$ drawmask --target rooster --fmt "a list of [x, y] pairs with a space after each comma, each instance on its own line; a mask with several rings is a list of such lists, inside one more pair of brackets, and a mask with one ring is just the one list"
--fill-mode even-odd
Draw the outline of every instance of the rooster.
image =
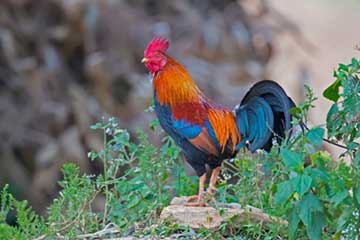
[[186, 206], [205, 206], [204, 198], [206, 177], [206, 164], [212, 169], [208, 190], [211, 195], [216, 191], [215, 185], [219, 174], [222, 161], [234, 157], [241, 148], [247, 147], [252, 153], [258, 149], [270, 150], [274, 137], [280, 142], [291, 127], [291, 116], [288, 109], [294, 107], [294, 103], [277, 83], [267, 80], [256, 83], [247, 93], [239, 105], [232, 109], [228, 108], [209, 99], [198, 87], [184, 67], [166, 53], [169, 46], [169, 40], [159, 37], [151, 40], [145, 51], [142, 61], [153, 76], [153, 83], [155, 110], [161, 126], [174, 140], [181, 149], [186, 161], [192, 166], [199, 178], [199, 188], [198, 195], [189, 197]]

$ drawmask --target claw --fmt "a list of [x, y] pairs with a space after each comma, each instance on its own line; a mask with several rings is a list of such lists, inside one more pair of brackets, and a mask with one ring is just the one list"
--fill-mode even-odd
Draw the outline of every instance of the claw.
[[201, 194], [201, 196], [197, 195], [193, 196], [188, 197], [187, 201], [188, 202], [184, 204], [184, 206], [191, 207], [206, 207], [209, 205], [204, 202], [204, 198]]
[[209, 205], [204, 202], [204, 198], [203, 194], [199, 194], [201, 195], [196, 195], [188, 197], [187, 201], [188, 202], [184, 204], [184, 206], [191, 207], [206, 207]]
[[199, 196], [197, 195], [193, 195], [195, 196], [190, 196], [187, 198], [187, 202], [190, 203], [191, 202], [198, 201], [199, 200]]
[[214, 187], [210, 187], [207, 192], [207, 193], [211, 195], [215, 195], [217, 189]]

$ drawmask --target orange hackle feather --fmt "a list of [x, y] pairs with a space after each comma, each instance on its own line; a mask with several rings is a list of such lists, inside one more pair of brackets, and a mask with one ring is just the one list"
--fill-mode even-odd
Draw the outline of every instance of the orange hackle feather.
[[199, 103], [201, 99], [200, 96], [201, 92], [184, 67], [179, 64], [173, 59], [167, 55], [167, 63], [161, 72], [155, 75], [153, 83], [153, 86], [157, 93], [158, 100], [161, 105], [170, 105], [170, 107], [174, 107], [177, 104], [186, 102]]
[[203, 94], [184, 67], [169, 56], [166, 55], [167, 59], [167, 63], [161, 72], [158, 72], [154, 77], [153, 86], [156, 91], [158, 101], [162, 105], [169, 105], [172, 110], [174, 119], [177, 120], [183, 119], [190, 122], [201, 125], [208, 119], [213, 128], [220, 145], [222, 153], [229, 142], [233, 152], [235, 147], [240, 141], [241, 137], [237, 128], [235, 116], [232, 111], [222, 106], [213, 103]]
[[208, 110], [208, 118], [214, 130], [216, 136], [222, 149], [221, 151], [223, 152], [228, 141], [230, 141], [232, 151], [234, 151], [236, 145], [240, 142], [241, 138], [236, 124], [236, 120], [234, 114], [230, 111], [226, 109], [221, 109], [211, 108], [209, 109]]

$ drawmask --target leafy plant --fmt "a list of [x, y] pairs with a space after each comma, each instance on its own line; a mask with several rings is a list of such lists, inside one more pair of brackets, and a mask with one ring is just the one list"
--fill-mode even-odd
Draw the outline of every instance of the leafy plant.
[[[0, 233], [1, 239], [30, 239], [34, 236], [40, 235], [46, 231], [45, 219], [37, 215], [28, 205], [27, 201], [17, 201], [9, 192], [9, 187], [10, 186], [6, 185], [1, 192], [0, 197], [1, 201], [0, 210]], [[9, 226], [6, 222], [7, 216], [12, 209], [17, 213], [17, 217], [16, 226]]]
[[[97, 124], [92, 126], [93, 129], [102, 129], [104, 136], [104, 149], [98, 153], [92, 152], [88, 154], [92, 160], [99, 158], [103, 161], [104, 167], [104, 174], [99, 176], [97, 181], [99, 188], [104, 190], [107, 205], [105, 208], [103, 219], [103, 224], [111, 222], [120, 227], [122, 232], [130, 231], [136, 225], [141, 225], [146, 226], [155, 222], [161, 209], [170, 202], [173, 193], [180, 194], [195, 193], [195, 186], [184, 174], [183, 168], [178, 165], [180, 153], [174, 142], [168, 137], [163, 138], [163, 144], [159, 149], [150, 143], [148, 138], [143, 131], [138, 130], [137, 137], [138, 143], [130, 142], [130, 134], [125, 130], [119, 129], [117, 124], [114, 118], [110, 118], [109, 121], [102, 124]], [[126, 170], [121, 174], [119, 174], [120, 169]], [[107, 137], [112, 137], [108, 141]]]
[[[194, 182], [185, 175], [183, 167], [178, 165], [180, 151], [168, 136], [163, 139], [164, 144], [159, 148], [151, 144], [146, 134], [139, 129], [136, 143], [130, 140], [130, 135], [126, 130], [120, 129], [115, 119], [111, 118], [90, 127], [95, 130], [101, 130], [103, 134], [104, 148], [98, 152], [88, 152], [89, 159], [93, 161], [100, 160], [103, 164], [104, 173], [97, 176], [89, 175], [80, 175], [79, 169], [73, 164], [64, 164], [63, 169], [63, 178], [59, 183], [61, 189], [59, 196], [48, 209], [48, 216], [46, 220], [33, 212], [27, 205], [27, 201], [19, 202], [9, 193], [7, 186], [3, 189], [0, 198], [0, 233], [1, 239], [29, 239], [37, 237], [43, 239], [66, 238], [70, 239], [77, 238], [110, 236], [125, 234], [135, 227], [144, 228], [156, 222], [158, 218], [160, 210], [169, 203], [173, 195], [193, 194], [197, 191]], [[92, 206], [94, 199], [100, 197], [104, 197], [104, 211], [99, 213], [93, 211]], [[11, 210], [16, 210], [17, 226], [13, 227], [6, 223], [7, 216]]]
[[337, 71], [334, 72], [335, 82], [324, 91], [324, 96], [334, 102], [327, 115], [327, 127], [329, 137], [342, 142], [346, 145], [347, 151], [341, 155], [350, 159], [351, 165], [342, 166], [340, 178], [342, 184], [346, 189], [341, 196], [344, 210], [338, 223], [338, 229], [348, 236], [352, 237], [360, 235], [360, 219], [359, 215], [360, 211], [360, 154], [359, 150], [360, 142], [360, 81], [359, 77], [360, 71], [360, 61], [354, 58], [349, 65], [340, 64]]
[[98, 222], [97, 220], [99, 216], [92, 211], [92, 202], [97, 195], [99, 190], [96, 186], [95, 183], [89, 175], [85, 175], [81, 176], [78, 167], [70, 163], [64, 165], [62, 170], [63, 174], [63, 179], [58, 184], [63, 188], [60, 192], [58, 198], [54, 199], [53, 204], [48, 209], [48, 217], [47, 221], [50, 223], [48, 227], [49, 232], [48, 234], [53, 236], [56, 234], [63, 234], [74, 237], [79, 232], [91, 232], [96, 230], [98, 226]]
[[[280, 154], [285, 167], [286, 180], [278, 184], [276, 193], [273, 201], [279, 206], [285, 206], [290, 210], [288, 214], [289, 226], [288, 233], [290, 239], [296, 239], [296, 235], [299, 229], [305, 228], [309, 239], [330, 239], [334, 236], [343, 236], [353, 240], [358, 235], [360, 227], [359, 216], [359, 203], [357, 195], [359, 191], [359, 171], [357, 159], [359, 143], [359, 114], [360, 90], [358, 77], [360, 66], [358, 61], [353, 59], [351, 64], [347, 65], [340, 64], [338, 70], [334, 73], [335, 81], [330, 87], [325, 90], [324, 96], [335, 102], [328, 113], [327, 126], [329, 136], [345, 143], [348, 149], [342, 156], [339, 163], [333, 162], [329, 155], [321, 151], [316, 151], [315, 147], [322, 145], [325, 132], [324, 128], [318, 127], [312, 128], [307, 132], [296, 137], [288, 144], [282, 146]], [[307, 88], [308, 100], [292, 112], [301, 119], [295, 120], [299, 123], [306, 123], [307, 112], [316, 98], [312, 97], [312, 92]], [[349, 167], [344, 161], [346, 156], [350, 158], [352, 163]], [[308, 166], [304, 165], [306, 159], [311, 160]]]

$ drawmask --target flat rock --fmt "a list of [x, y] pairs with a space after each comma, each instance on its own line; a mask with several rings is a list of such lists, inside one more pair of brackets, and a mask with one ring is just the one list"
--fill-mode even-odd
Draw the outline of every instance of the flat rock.
[[169, 221], [184, 226], [189, 226], [190, 228], [197, 229], [201, 228], [214, 229], [218, 228], [222, 223], [230, 219], [239, 224], [246, 220], [253, 222], [266, 224], [276, 222], [287, 226], [288, 222], [264, 213], [260, 209], [248, 206], [242, 208], [240, 204], [215, 203], [213, 207], [192, 207], [184, 206], [187, 200], [187, 197], [175, 197], [168, 207], [164, 208], [160, 216], [161, 221]]

